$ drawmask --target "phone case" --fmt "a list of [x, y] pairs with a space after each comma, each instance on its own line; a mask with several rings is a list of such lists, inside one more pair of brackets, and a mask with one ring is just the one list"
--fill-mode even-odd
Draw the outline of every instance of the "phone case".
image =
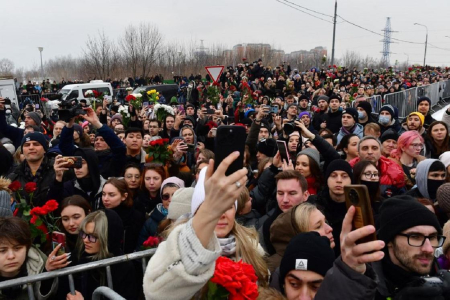
[[68, 168], [81, 168], [82, 166], [82, 157], [80, 156], [66, 156], [68, 157], [63, 157], [67, 163], [66, 164], [65, 166]]
[[[353, 230], [369, 225], [375, 226], [372, 209], [371, 203], [367, 187], [364, 185], [349, 185], [344, 187], [345, 199], [347, 208], [353, 205], [355, 208], [355, 214], [352, 222], [353, 226]], [[374, 233], [364, 238], [359, 240], [358, 239], [358, 243], [363, 243], [376, 240], [376, 234]]]
[[57, 256], [61, 255], [65, 253], [66, 253], [66, 238], [65, 234], [60, 232], [54, 231], [52, 234], [52, 248], [55, 249], [59, 244], [63, 244], [62, 245], [58, 251], [57, 254]]
[[240, 155], [229, 167], [226, 172], [227, 176], [243, 168], [244, 153], [245, 149], [245, 144], [246, 136], [245, 127], [241, 126], [232, 126], [224, 125], [217, 128], [216, 136], [215, 141], [215, 171], [219, 165], [227, 156], [233, 152], [238, 151]]
[[281, 141], [277, 140], [277, 144], [281, 159], [287, 162], [288, 164], [289, 158], [289, 157], [287, 149], [286, 143], [285, 141]]

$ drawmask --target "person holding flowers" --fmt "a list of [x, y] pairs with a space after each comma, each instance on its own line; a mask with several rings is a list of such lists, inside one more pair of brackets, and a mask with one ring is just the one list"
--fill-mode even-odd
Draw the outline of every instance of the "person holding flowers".
[[[194, 216], [186, 223], [175, 226], [166, 241], [162, 242], [148, 264], [144, 279], [144, 293], [147, 299], [167, 299], [168, 294], [174, 299], [190, 299], [194, 296], [205, 296], [223, 287], [228, 291], [231, 300], [237, 294], [251, 293], [251, 297], [246, 299], [257, 299], [256, 280], [259, 286], [267, 286], [268, 278], [267, 266], [263, 258], [264, 252], [258, 242], [258, 235], [254, 229], [247, 229], [235, 222], [236, 201], [245, 185], [247, 177], [247, 169], [241, 169], [228, 176], [224, 173], [232, 162], [238, 158], [239, 153], [235, 152], [223, 160], [214, 173], [213, 160], [210, 160], [209, 166], [202, 169], [192, 200], [191, 212]], [[223, 268], [236, 270], [236, 274], [240, 274], [241, 280], [232, 279], [235, 284], [234, 288], [229, 287], [227, 283], [217, 278], [224, 275]], [[233, 276], [233, 272], [227, 275]]]

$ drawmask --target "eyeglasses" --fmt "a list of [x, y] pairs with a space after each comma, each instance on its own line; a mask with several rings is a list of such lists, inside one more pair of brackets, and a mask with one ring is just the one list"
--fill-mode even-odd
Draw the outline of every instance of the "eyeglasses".
[[164, 194], [161, 196], [162, 200], [165, 200], [166, 201], [170, 199], [172, 195], [168, 194]]
[[79, 235], [83, 240], [87, 238], [88, 238], [88, 241], [93, 243], [97, 242], [98, 238], [90, 234], [88, 234], [80, 230]]
[[446, 238], [445, 236], [439, 235], [433, 235], [425, 236], [421, 234], [404, 234], [400, 233], [397, 235], [407, 237], [408, 243], [410, 246], [417, 247], [422, 247], [424, 244], [426, 239], [429, 239], [430, 243], [433, 248], [438, 248], [442, 246]]
[[379, 178], [379, 173], [376, 173], [367, 172], [363, 173], [363, 174], [366, 179]]
[[418, 149], [423, 149], [424, 148], [423, 144], [411, 144], [410, 147]]

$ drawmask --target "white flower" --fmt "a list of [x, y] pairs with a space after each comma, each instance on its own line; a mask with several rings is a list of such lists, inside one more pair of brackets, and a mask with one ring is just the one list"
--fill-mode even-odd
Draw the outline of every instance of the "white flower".
[[127, 86], [126, 91], [132, 91], [134, 89], [132, 87], [128, 87]]
[[85, 92], [85, 96], [94, 96], [94, 94], [92, 90], [88, 90]]
[[142, 98], [142, 94], [140, 93], [134, 93], [136, 94], [131, 94], [137, 99]]

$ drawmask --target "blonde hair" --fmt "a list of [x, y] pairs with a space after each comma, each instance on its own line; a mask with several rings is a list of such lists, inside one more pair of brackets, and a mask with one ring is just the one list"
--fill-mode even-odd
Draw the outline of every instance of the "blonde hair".
[[304, 202], [296, 207], [295, 210], [295, 220], [297, 224], [298, 228], [300, 232], [307, 232], [311, 231], [309, 227], [310, 220], [310, 216], [313, 211], [317, 210], [316, 206], [310, 203], [306, 202]]
[[254, 228], [248, 228], [238, 224], [235, 220], [233, 228], [230, 233], [234, 235], [236, 240], [236, 257], [241, 258], [243, 262], [247, 263], [253, 266], [256, 274], [258, 278], [258, 282], [259, 286], [266, 287], [268, 283], [269, 277], [268, 271], [268, 267], [264, 259], [263, 255], [258, 253], [259, 241], [259, 236], [257, 232]]
[[[230, 233], [235, 236], [236, 244], [236, 248], [235, 257], [248, 264], [252, 265], [258, 278], [258, 285], [261, 287], [267, 287], [269, 279], [268, 267], [263, 255], [258, 252], [259, 242], [259, 236], [257, 232], [254, 228], [248, 228], [239, 224], [235, 221], [232, 229]], [[187, 223], [190, 219], [186, 219], [177, 221], [168, 226], [161, 236], [166, 239], [177, 226]]]
[[5, 177], [1, 176], [0, 179], [0, 191], [6, 191], [11, 194], [11, 190], [9, 188], [10, 183], [11, 185], [11, 180]]
[[238, 202], [236, 213], [239, 214], [243, 209], [248, 201], [250, 197], [248, 189], [245, 186], [244, 188], [241, 192], [237, 200], [237, 204]]
[[[94, 261], [105, 259], [113, 256], [109, 253], [108, 246], [108, 220], [104, 211], [99, 210], [91, 213], [87, 215], [83, 221], [80, 226], [80, 231], [86, 232], [86, 226], [90, 223], [94, 223], [94, 231], [91, 235], [95, 236], [100, 244], [99, 252], [89, 257]], [[77, 242], [76, 247], [78, 251], [78, 257], [80, 258], [85, 249], [84, 248], [84, 244], [82, 239], [78, 238]]]

